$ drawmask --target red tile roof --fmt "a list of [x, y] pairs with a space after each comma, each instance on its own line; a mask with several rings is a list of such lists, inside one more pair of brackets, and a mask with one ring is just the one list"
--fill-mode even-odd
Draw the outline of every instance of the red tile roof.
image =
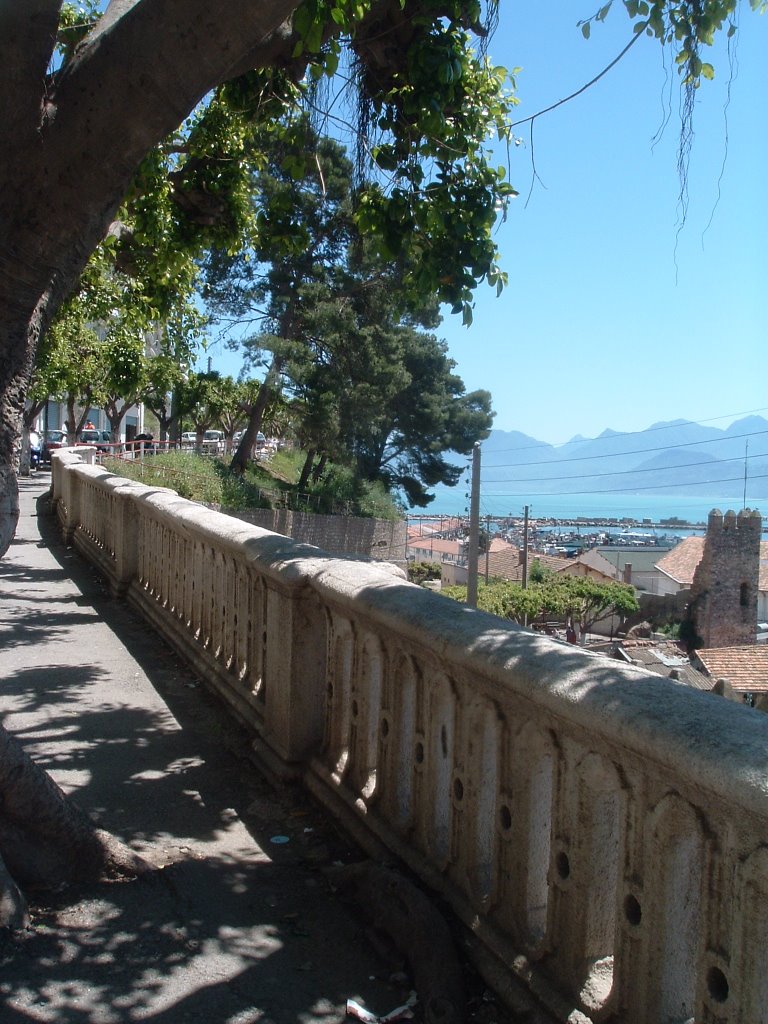
[[739, 692], [768, 693], [768, 645], [763, 644], [701, 649], [696, 651], [696, 656], [708, 675], [715, 680], [725, 678]]
[[[488, 566], [489, 576], [515, 581], [522, 580], [523, 567], [522, 562], [522, 550], [510, 545], [505, 551], [491, 551], [488, 560]], [[529, 552], [528, 565], [529, 578], [534, 561], [539, 561], [541, 565], [557, 572], [568, 564], [570, 560], [544, 555], [539, 553]], [[483, 572], [485, 567], [485, 558], [481, 555], [480, 562], [480, 571]]]
[[490, 552], [510, 551], [511, 549], [518, 550], [514, 545], [500, 537], [492, 537], [490, 545]]
[[409, 540], [407, 544], [408, 551], [417, 553], [422, 557], [444, 555], [449, 555], [455, 558], [459, 556], [463, 551], [463, 543], [455, 540], [445, 540], [437, 538], [433, 539], [429, 537], [423, 537], [413, 540]]
[[557, 571], [570, 574], [584, 575], [584, 571], [580, 571], [579, 567], [583, 566], [606, 577], [611, 580], [621, 579], [620, 571], [595, 548], [588, 550], [578, 557], [566, 560], [566, 565]]
[[685, 587], [690, 587], [693, 582], [694, 573], [702, 557], [704, 548], [704, 537], [691, 536], [683, 540], [656, 563], [657, 568], [678, 583]]

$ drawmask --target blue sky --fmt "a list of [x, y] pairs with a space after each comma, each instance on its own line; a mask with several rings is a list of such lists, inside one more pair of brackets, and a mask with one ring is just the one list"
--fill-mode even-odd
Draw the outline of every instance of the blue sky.
[[[575, 100], [536, 120], [532, 148], [528, 125], [515, 130], [523, 142], [512, 151], [512, 183], [521, 191], [496, 235], [510, 283], [500, 299], [484, 284], [478, 291], [473, 325], [468, 329], [448, 313], [440, 329], [468, 389], [486, 387], [493, 393], [497, 429], [520, 431], [555, 445], [577, 434], [594, 437], [605, 428], [634, 432], [658, 421], [685, 418], [724, 427], [744, 411], [768, 411], [766, 344], [768, 337], [768, 289], [763, 281], [768, 253], [768, 195], [764, 173], [768, 163], [768, 16], [756, 16], [742, 0], [732, 76], [724, 40], [706, 57], [715, 65], [716, 78], [699, 89], [689, 179], [690, 203], [685, 227], [678, 233], [678, 77], [656, 41], [643, 37], [608, 75]], [[618, 0], [605, 23], [593, 26], [590, 40], [584, 40], [576, 22], [594, 13], [598, 5], [561, 0], [519, 4], [501, 1], [501, 22], [488, 50], [495, 63], [518, 68], [516, 118], [523, 119], [578, 89], [606, 66], [632, 37], [631, 24]], [[212, 368], [236, 375], [240, 360], [213, 347]], [[659, 141], [653, 142], [668, 110], [672, 113]], [[540, 181], [533, 182], [532, 156]]]

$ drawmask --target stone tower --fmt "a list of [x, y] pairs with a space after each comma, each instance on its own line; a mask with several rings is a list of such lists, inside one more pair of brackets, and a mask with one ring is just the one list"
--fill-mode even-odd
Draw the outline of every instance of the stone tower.
[[718, 509], [710, 511], [702, 558], [694, 574], [691, 596], [690, 612], [696, 632], [707, 648], [755, 644], [757, 630], [757, 608], [762, 518], [757, 510], [744, 509], [737, 514], [731, 510], [724, 514]]

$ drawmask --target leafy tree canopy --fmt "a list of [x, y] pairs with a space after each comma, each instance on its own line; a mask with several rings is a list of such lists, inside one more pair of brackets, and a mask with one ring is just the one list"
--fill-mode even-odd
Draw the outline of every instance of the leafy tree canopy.
[[[613, 614], [625, 616], [637, 610], [639, 606], [633, 587], [625, 584], [613, 582], [602, 582], [588, 578], [548, 571], [544, 569], [536, 582], [531, 582], [526, 589], [516, 582], [496, 580], [488, 584], [479, 584], [477, 608], [524, 625], [540, 617], [571, 620], [583, 635], [599, 620]], [[445, 595], [458, 600], [465, 600], [466, 587], [453, 587], [442, 590]]]
[[[424, 504], [430, 499], [426, 489], [437, 483], [455, 483], [461, 471], [445, 459], [446, 451], [469, 452], [474, 442], [488, 434], [492, 417], [489, 393], [477, 391], [468, 396], [443, 343], [416, 328], [440, 323], [435, 298], [402, 290], [403, 265], [384, 261], [361, 234], [354, 216], [355, 198], [352, 165], [339, 144], [320, 139], [305, 120], [303, 145], [279, 148], [266, 167], [254, 174], [252, 194], [257, 219], [263, 217], [267, 226], [259, 236], [261, 244], [238, 255], [212, 250], [205, 264], [208, 297], [215, 309], [235, 318], [259, 321], [260, 330], [244, 342], [250, 363], [261, 363], [268, 351], [285, 390], [293, 396], [300, 421], [297, 435], [309, 454], [304, 476], [310, 473], [315, 456], [353, 462], [362, 480], [379, 480], [405, 494], [410, 504]], [[309, 151], [315, 154], [301, 179], [284, 169]]]

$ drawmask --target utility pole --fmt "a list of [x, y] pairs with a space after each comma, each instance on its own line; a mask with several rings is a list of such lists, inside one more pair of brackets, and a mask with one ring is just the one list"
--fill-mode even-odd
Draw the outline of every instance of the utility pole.
[[744, 473], [743, 505], [743, 509], [746, 509], [747, 478], [748, 468], [748, 438], [745, 442]]
[[529, 508], [527, 504], [524, 508], [524, 530], [523, 535], [522, 588], [526, 590], [528, 583], [528, 534]]
[[466, 604], [470, 607], [477, 608], [478, 578], [479, 528], [479, 502], [480, 480], [481, 454], [480, 443], [476, 442], [473, 447], [472, 464], [468, 558], [467, 565], [468, 571]]
[[487, 585], [489, 581], [489, 564], [490, 542], [491, 537], [490, 532], [491, 515], [486, 515], [486, 530], [485, 553], [485, 584]]

